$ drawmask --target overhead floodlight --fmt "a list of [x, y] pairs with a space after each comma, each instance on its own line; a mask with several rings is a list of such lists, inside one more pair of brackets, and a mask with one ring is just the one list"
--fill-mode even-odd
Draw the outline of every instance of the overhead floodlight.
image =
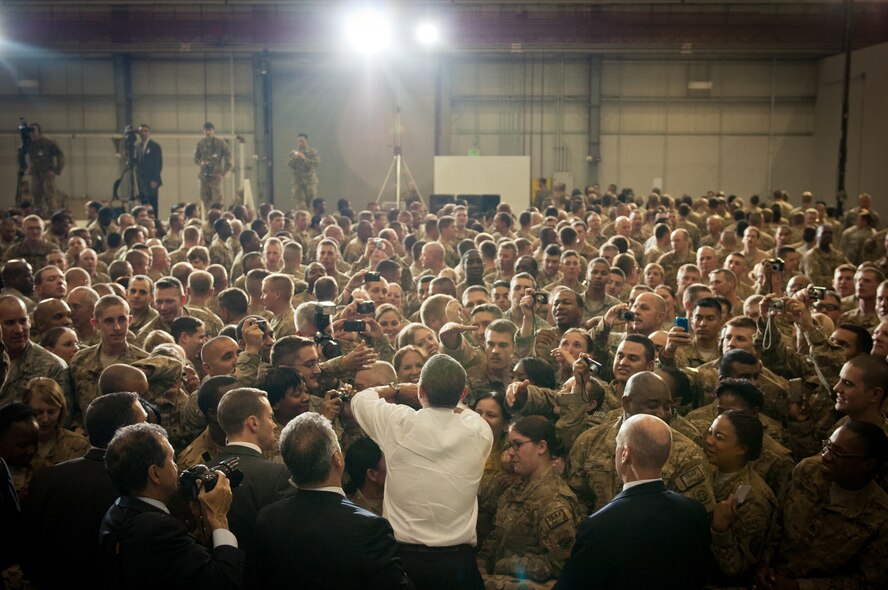
[[440, 33], [438, 27], [434, 24], [430, 22], [424, 22], [419, 25], [416, 30], [416, 36], [419, 42], [425, 45], [430, 46], [436, 44], [440, 38]]
[[371, 54], [378, 53], [385, 50], [390, 46], [392, 34], [391, 25], [386, 17], [382, 12], [372, 9], [365, 9], [354, 13], [346, 19], [346, 37], [353, 48], [361, 52]]

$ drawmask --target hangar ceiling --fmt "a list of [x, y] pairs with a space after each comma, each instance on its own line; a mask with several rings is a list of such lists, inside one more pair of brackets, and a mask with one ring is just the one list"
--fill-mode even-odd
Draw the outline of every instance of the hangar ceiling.
[[[420, 1], [387, 3], [399, 24], [430, 17], [443, 23], [448, 44], [442, 50], [452, 54], [533, 55], [595, 54], [632, 57], [725, 58], [770, 57], [810, 59], [841, 53], [846, 3], [853, 6], [853, 44], [856, 49], [888, 41], [888, 1], [847, 2], [842, 0], [748, 2], [648, 0], [530, 2], [483, 0]], [[341, 47], [337, 25], [348, 6], [344, 3], [284, 0], [204, 0], [185, 4], [179, 0], [0, 0], [0, 17], [6, 39], [15, 42], [4, 51], [28, 50], [36, 46], [47, 49], [83, 53], [244, 53], [262, 50], [310, 55], [335, 52]]]

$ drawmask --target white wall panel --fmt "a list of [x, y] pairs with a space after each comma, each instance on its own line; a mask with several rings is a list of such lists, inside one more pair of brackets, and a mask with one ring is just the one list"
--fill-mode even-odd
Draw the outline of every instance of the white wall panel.
[[664, 184], [662, 188], [673, 195], [690, 194], [698, 194], [710, 188], [719, 187], [719, 160], [721, 156], [718, 137], [710, 136], [672, 136], [667, 138], [665, 149], [666, 168], [663, 177]]

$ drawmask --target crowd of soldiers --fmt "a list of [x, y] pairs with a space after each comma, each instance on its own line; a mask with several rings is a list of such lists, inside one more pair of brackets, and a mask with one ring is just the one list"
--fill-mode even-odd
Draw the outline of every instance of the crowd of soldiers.
[[[167, 430], [180, 470], [217, 459], [227, 440], [215, 410], [224, 393], [237, 386], [265, 390], [279, 431], [303, 412], [318, 412], [332, 421], [346, 460], [347, 490], [354, 503], [382, 515], [386, 460], [353, 418], [348, 400], [352, 392], [378, 386], [391, 402], [416, 406], [419, 371], [431, 354], [450, 355], [466, 368], [469, 388], [463, 403], [488, 421], [495, 440], [478, 493], [478, 564], [490, 587], [551, 587], [569, 556], [578, 524], [618, 495], [623, 484], [614, 466], [617, 432], [633, 414], [655, 414], [672, 428], [673, 446], [662, 476], [668, 488], [703, 504], [712, 519], [712, 560], [702, 564], [713, 587], [812, 588], [883, 588], [888, 581], [888, 487], [885, 392], [888, 387], [888, 237], [867, 193], [844, 215], [805, 192], [794, 205], [785, 191], [745, 200], [717, 193], [676, 198], [656, 190], [645, 196], [595, 185], [569, 193], [558, 183], [522, 212], [502, 203], [493, 211], [479, 211], [457, 201], [430, 213], [420, 199], [409, 200], [404, 210], [382, 211], [374, 202], [358, 212], [343, 198], [329, 214], [308, 173], [297, 194], [308, 206], [285, 213], [266, 203], [257, 208], [183, 205], [162, 221], [149, 205], [115, 217], [106, 203], [88, 202], [84, 224], [62, 209], [46, 220], [26, 210], [11, 210], [0, 224], [2, 361], [0, 368], [0, 449], [26, 515], [33, 473], [88, 452], [84, 416], [96, 398], [118, 391], [137, 392], [149, 417]], [[51, 562], [24, 556], [24, 578], [37, 575], [26, 564]], [[273, 445], [262, 449], [269, 461], [282, 461]], [[5, 418], [4, 409], [23, 406], [16, 418]], [[209, 183], [205, 204], [219, 196]]]

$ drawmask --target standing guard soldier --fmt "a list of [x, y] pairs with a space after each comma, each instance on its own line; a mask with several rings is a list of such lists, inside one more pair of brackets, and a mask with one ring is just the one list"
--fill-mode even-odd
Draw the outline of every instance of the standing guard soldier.
[[205, 136], [198, 144], [195, 151], [194, 162], [200, 166], [199, 178], [200, 182], [200, 196], [203, 204], [204, 216], [209, 211], [213, 203], [220, 203], [222, 199], [222, 179], [231, 168], [231, 152], [225, 140], [215, 137], [215, 128], [212, 122], [206, 122], [203, 127]]
[[288, 164], [293, 174], [292, 197], [294, 206], [298, 207], [305, 202], [305, 209], [311, 212], [311, 204], [316, 195], [318, 180], [316, 171], [320, 161], [318, 151], [308, 146], [308, 136], [300, 132], [297, 136], [297, 149], [290, 152]]
[[55, 177], [61, 173], [65, 165], [64, 155], [56, 142], [41, 135], [41, 129], [39, 123], [31, 123], [30, 128], [31, 141], [28, 152], [30, 173], [31, 177], [30, 188], [33, 204], [36, 209], [42, 210], [44, 214], [51, 213], [61, 208], [55, 184]]

